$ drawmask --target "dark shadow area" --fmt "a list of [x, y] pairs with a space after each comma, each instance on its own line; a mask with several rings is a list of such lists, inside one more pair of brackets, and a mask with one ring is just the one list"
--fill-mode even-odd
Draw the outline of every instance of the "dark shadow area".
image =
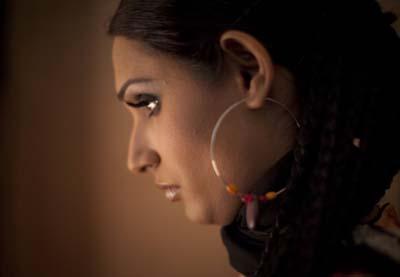
[[13, 105], [8, 101], [10, 97], [10, 91], [8, 90], [9, 70], [8, 48], [9, 24], [8, 1], [4, 0], [0, 2], [0, 90], [0, 134], [0, 170], [1, 216], [1, 230], [0, 228], [1, 242], [0, 258], [1, 260], [1, 276], [8, 277], [15, 276], [13, 261], [13, 235], [12, 210], [12, 183], [10, 173], [12, 169], [12, 143], [10, 134], [16, 130], [15, 121], [11, 118], [17, 114], [13, 112]]

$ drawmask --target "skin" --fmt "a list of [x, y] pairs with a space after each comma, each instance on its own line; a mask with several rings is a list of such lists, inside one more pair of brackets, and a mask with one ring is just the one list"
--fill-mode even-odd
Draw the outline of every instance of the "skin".
[[[253, 184], [293, 147], [297, 129], [294, 121], [285, 110], [276, 104], [263, 100], [268, 96], [284, 104], [298, 119], [299, 108], [292, 76], [288, 70], [272, 63], [270, 55], [266, 49], [257, 39], [246, 33], [234, 30], [228, 30], [220, 37], [220, 45], [225, 54], [224, 75], [216, 82], [209, 82], [203, 79], [185, 63], [177, 59], [150, 49], [142, 42], [118, 36], [114, 38], [112, 55], [115, 77], [115, 86], [117, 93], [129, 79], [140, 78], [148, 78], [156, 80], [148, 83], [132, 84], [127, 87], [123, 102], [133, 118], [128, 153], [127, 164], [130, 171], [135, 174], [150, 172], [154, 177], [155, 183], [165, 182], [171, 184], [178, 184], [181, 188], [180, 199], [182, 200], [187, 218], [194, 223], [225, 225], [231, 223], [241, 204], [240, 199], [227, 193], [221, 181], [213, 171], [209, 153], [211, 132], [219, 116], [233, 103], [247, 96], [247, 101], [235, 109], [226, 117], [218, 132], [215, 155], [217, 164], [224, 178], [235, 183], [242, 192], [251, 191]], [[152, 116], [148, 117], [150, 111], [144, 107], [139, 109], [130, 107], [127, 103], [133, 102], [135, 94], [144, 92], [158, 96], [161, 102], [159, 108]], [[251, 77], [247, 82], [245, 73]]]

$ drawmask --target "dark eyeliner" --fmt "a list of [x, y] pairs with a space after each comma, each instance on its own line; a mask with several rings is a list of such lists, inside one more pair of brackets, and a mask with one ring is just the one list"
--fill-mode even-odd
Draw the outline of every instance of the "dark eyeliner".
[[[153, 96], [149, 94], [143, 93], [139, 93], [141, 94], [136, 94], [133, 99], [140, 102], [134, 102], [126, 101], [127, 104], [132, 107], [137, 108], [139, 108], [147, 105], [152, 101], [147, 100], [146, 98], [150, 98], [152, 100], [158, 99]], [[146, 100], [143, 100], [144, 97]]]
[[[134, 102], [126, 101], [126, 104], [131, 107], [133, 108], [137, 108], [146, 107], [151, 103], [157, 101], [157, 106], [153, 109], [151, 111], [149, 115], [149, 117], [153, 115], [156, 109], [158, 109], [160, 104], [159, 105], [160, 101], [159, 98], [157, 96], [147, 93], [142, 93], [135, 95], [134, 98], [139, 100], [139, 102]], [[146, 100], [140, 100], [144, 98]]]

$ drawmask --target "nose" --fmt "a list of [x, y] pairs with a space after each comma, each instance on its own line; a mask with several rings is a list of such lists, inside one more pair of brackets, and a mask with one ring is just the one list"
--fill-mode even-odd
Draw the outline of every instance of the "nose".
[[145, 141], [141, 138], [139, 138], [137, 132], [136, 135], [132, 134], [129, 144], [128, 154], [127, 161], [127, 167], [132, 173], [136, 175], [140, 173], [146, 173], [149, 169], [154, 170], [158, 165], [160, 161], [160, 158], [157, 152], [146, 145]]
[[134, 174], [137, 175], [140, 173], [144, 173], [148, 171], [149, 169], [153, 170], [155, 169], [158, 162], [154, 162], [155, 160], [150, 152], [146, 152], [146, 153], [141, 154], [137, 161], [132, 159], [128, 158], [127, 166], [129, 170], [130, 171]]

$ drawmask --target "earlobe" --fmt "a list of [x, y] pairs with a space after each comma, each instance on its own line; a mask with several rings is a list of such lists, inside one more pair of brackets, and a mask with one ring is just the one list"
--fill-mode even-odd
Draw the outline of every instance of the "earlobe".
[[226, 55], [236, 66], [238, 73], [242, 75], [244, 84], [249, 84], [245, 88], [248, 96], [247, 105], [250, 108], [254, 109], [262, 107], [265, 103], [265, 99], [268, 95], [273, 82], [274, 69], [271, 57], [265, 47], [255, 38], [251, 35], [241, 31], [233, 30], [229, 30], [221, 35], [220, 41], [220, 45]]

